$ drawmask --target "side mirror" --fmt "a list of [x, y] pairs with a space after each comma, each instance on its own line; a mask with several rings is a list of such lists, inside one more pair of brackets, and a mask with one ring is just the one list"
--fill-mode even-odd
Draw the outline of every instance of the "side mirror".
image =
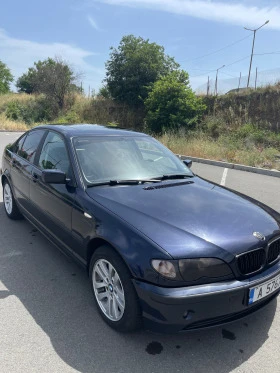
[[59, 170], [51, 169], [45, 169], [47, 170], [43, 170], [42, 173], [41, 177], [43, 182], [50, 184], [65, 184], [66, 182], [66, 174], [63, 172]]
[[186, 160], [183, 160], [183, 163], [189, 168], [193, 167], [192, 166], [192, 160], [188, 159], [184, 159]]

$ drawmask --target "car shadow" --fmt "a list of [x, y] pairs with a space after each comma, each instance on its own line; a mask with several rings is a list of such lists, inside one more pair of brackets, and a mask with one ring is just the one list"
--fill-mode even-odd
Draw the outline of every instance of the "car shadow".
[[273, 301], [263, 310], [240, 321], [221, 327], [200, 331], [171, 335], [163, 335], [142, 331], [131, 334], [120, 334], [110, 329], [101, 319], [94, 305], [88, 279], [85, 272], [50, 243], [26, 221], [11, 221], [5, 215], [2, 202], [0, 204], [0, 280], [8, 290], [0, 291], [0, 302], [5, 301], [13, 296], [21, 302], [32, 318], [48, 336], [55, 352], [69, 367], [83, 373], [96, 372], [102, 373], [117, 372], [155, 372], [187, 372], [228, 373], [239, 366], [259, 350], [269, 337], [268, 334], [273, 321], [277, 306], [277, 300]]

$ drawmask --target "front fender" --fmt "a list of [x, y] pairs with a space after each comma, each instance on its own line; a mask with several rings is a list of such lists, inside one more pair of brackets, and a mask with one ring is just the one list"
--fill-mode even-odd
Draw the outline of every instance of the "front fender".
[[[150, 263], [151, 259], [172, 259], [172, 257], [163, 249], [137, 229], [110, 210], [89, 197], [85, 197], [83, 193], [78, 193], [76, 202], [81, 206], [81, 210], [86, 211], [91, 217], [91, 219], [84, 220], [84, 231], [80, 233], [83, 238], [84, 254], [84, 258], [88, 258], [88, 252], [94, 244], [94, 242], [104, 242], [112, 246], [125, 262], [133, 277], [139, 279], [158, 283], [158, 274], [152, 268]], [[78, 223], [81, 227], [81, 221], [78, 216], [72, 218], [72, 227], [76, 234], [78, 234]]]

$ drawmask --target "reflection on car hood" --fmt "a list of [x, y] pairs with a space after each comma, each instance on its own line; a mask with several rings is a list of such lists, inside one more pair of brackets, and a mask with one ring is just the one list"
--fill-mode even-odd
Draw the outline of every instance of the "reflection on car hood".
[[92, 198], [139, 230], [167, 251], [175, 258], [184, 257], [216, 255], [230, 261], [234, 255], [259, 246], [260, 242], [253, 236], [253, 232], [259, 232], [269, 238], [280, 232], [280, 215], [270, 209], [226, 189], [196, 177], [194, 177], [189, 184], [182, 180], [170, 181], [164, 182], [159, 185], [173, 184], [172, 186], [165, 188], [158, 188], [147, 190], [147, 186], [160, 186], [156, 184], [148, 184], [135, 186], [101, 187], [96, 187], [86, 190]]

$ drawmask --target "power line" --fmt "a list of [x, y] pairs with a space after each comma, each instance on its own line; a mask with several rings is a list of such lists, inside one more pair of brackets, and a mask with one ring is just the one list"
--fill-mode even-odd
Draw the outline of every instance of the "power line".
[[[208, 75], [206, 74], [210, 72], [214, 72], [217, 70], [215, 69], [200, 69], [197, 68], [193, 69], [187, 69], [190, 71], [205, 71], [205, 74], [194, 75], [197, 76], [201, 76]], [[251, 56], [249, 55], [248, 55], [231, 63], [227, 65], [225, 65], [225, 68], [229, 67], [237, 63], [247, 59]], [[276, 54], [280, 54], [280, 51], [277, 51], [273, 52], [257, 53], [253, 54], [256, 56], [271, 55]], [[221, 72], [224, 74], [227, 74], [223, 72]], [[192, 77], [194, 77], [193, 75]]]
[[251, 37], [251, 35], [249, 35], [245, 37], [236, 41], [217, 50], [206, 54], [195, 58], [193, 59], [182, 60], [181, 62], [190, 62], [198, 60], [220, 52], [221, 51], [241, 42], [246, 39]]
[[202, 71], [209, 72], [216, 71], [216, 70], [202, 69], [195, 68], [193, 69], [194, 68], [189, 68], [188, 71]]
[[[195, 77], [206, 76], [209, 74], [207, 73], [203, 73], [205, 74], [191, 75], [188, 77], [194, 78]], [[215, 71], [217, 70], [213, 70], [211, 71]]]
[[237, 63], [249, 58], [251, 56], [247, 55], [249, 56], [244, 57], [233, 62], [225, 66], [228, 67], [229, 67]]
[[[229, 67], [248, 58], [251, 56], [246, 56], [227, 65], [225, 65], [225, 68]], [[206, 73], [202, 74], [192, 76], [189, 76], [193, 78], [194, 77], [204, 76], [208, 74], [209, 73]], [[208, 70], [208, 72], [213, 72], [217, 70], [215, 69], [211, 70]], [[225, 74], [227, 73], [222, 72]]]
[[276, 52], [273, 52], [259, 53], [253, 55], [260, 56], [265, 55], [280, 54], [280, 51], [274, 51]]
[[[205, 76], [210, 72], [214, 72], [217, 70], [215, 69], [208, 70], [198, 69], [190, 69], [192, 72], [192, 70], [205, 71], [205, 73], [201, 74], [194, 75], [190, 75], [191, 78], [203, 76]], [[249, 58], [251, 56], [249, 55], [247, 56], [246, 56], [233, 62], [226, 65], [225, 64], [225, 68], [227, 68], [233, 65], [243, 61]], [[275, 55], [280, 54], [280, 51], [274, 51], [274, 52], [256, 53], [253, 55], [256, 56], [271, 55]], [[235, 76], [234, 76], [224, 72], [225, 71], [221, 71], [222, 74], [225, 74], [233, 77], [237, 77]]]
[[237, 76], [227, 73], [226, 73], [222, 71], [221, 72], [222, 74], [235, 78], [237, 78]]

